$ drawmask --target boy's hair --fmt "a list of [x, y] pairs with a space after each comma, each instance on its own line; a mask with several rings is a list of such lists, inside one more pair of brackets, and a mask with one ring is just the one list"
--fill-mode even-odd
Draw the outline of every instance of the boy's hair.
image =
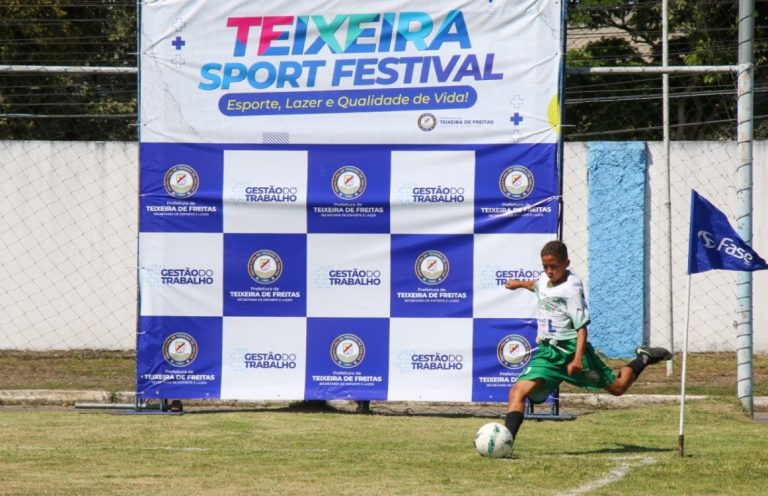
[[568, 260], [568, 250], [566, 245], [562, 242], [558, 240], [553, 240], [545, 244], [541, 250], [540, 255], [541, 257], [548, 256], [553, 256], [560, 260], [564, 261]]

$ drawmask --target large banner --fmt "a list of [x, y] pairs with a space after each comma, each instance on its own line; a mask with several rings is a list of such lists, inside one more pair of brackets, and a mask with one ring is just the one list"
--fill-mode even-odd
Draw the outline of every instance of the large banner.
[[561, 19], [559, 0], [332, 1], [159, 0], [141, 3], [140, 296], [137, 355], [137, 392], [140, 398], [325, 399], [443, 401], [505, 401], [508, 390], [535, 352], [535, 299], [531, 292], [503, 290], [506, 278], [531, 278], [540, 275], [539, 248], [557, 233], [559, 183], [557, 169]]

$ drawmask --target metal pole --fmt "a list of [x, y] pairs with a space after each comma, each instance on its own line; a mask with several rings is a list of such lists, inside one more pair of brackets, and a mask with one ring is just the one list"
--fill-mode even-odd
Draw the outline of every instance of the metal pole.
[[[751, 244], [752, 230], [752, 208], [753, 88], [754, 66], [753, 67], [754, 0], [739, 0], [738, 45], [738, 63], [737, 138], [738, 167], [736, 172], [737, 198], [737, 232], [747, 244]], [[752, 272], [740, 270], [737, 274], [737, 395], [746, 412], [753, 418], [753, 373], [752, 282]]]
[[635, 66], [613, 67], [568, 67], [566, 70], [568, 74], [652, 74], [675, 73], [681, 74], [688, 73], [702, 73], [735, 72], [739, 72], [739, 65], [722, 65], [720, 66], [670, 66], [666, 67], [658, 66]]
[[[663, 104], [663, 158], [666, 175], [665, 203], [667, 250], [667, 279], [668, 295], [665, 304], [669, 322], [667, 328], [667, 344], [670, 351], [674, 354], [674, 324], [673, 301], [673, 279], [672, 270], [673, 264], [672, 249], [673, 245], [672, 240], [671, 176], [670, 153], [670, 131], [669, 108], [669, 74], [665, 71], [662, 76]], [[662, 0], [662, 65], [664, 69], [668, 68], [668, 0]], [[673, 376], [673, 360], [668, 360], [666, 367], [667, 376]]]
[[30, 65], [0, 65], [0, 73], [24, 73], [57, 74], [63, 73], [78, 74], [131, 74], [135, 75], [138, 71], [136, 67], [120, 67], [98, 66], [52, 66]]

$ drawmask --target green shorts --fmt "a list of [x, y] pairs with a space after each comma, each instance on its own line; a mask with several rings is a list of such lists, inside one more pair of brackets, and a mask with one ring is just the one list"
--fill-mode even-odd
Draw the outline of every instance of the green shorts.
[[547, 341], [540, 343], [529, 365], [516, 380], [543, 380], [545, 384], [528, 397], [534, 403], [542, 403], [560, 383], [564, 381], [591, 391], [598, 391], [612, 384], [616, 379], [614, 372], [609, 368], [595, 352], [591, 344], [587, 343], [582, 363], [584, 368], [579, 374], [571, 376], [567, 372], [567, 366], [572, 360], [575, 353], [577, 339], [560, 341], [554, 346]]

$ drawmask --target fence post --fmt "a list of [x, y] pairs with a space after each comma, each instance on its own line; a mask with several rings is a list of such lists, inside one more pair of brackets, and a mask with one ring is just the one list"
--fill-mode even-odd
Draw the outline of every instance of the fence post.
[[[737, 98], [737, 150], [739, 163], [737, 169], [737, 231], [744, 241], [750, 245], [752, 236], [752, 186], [753, 96], [753, 83], [754, 67], [753, 62], [754, 0], [739, 0], [738, 45], [738, 61], [739, 65]], [[753, 417], [753, 341], [752, 318], [752, 272], [740, 271], [737, 275], [737, 320], [736, 324], [737, 338], [737, 395], [742, 405], [749, 415]]]

